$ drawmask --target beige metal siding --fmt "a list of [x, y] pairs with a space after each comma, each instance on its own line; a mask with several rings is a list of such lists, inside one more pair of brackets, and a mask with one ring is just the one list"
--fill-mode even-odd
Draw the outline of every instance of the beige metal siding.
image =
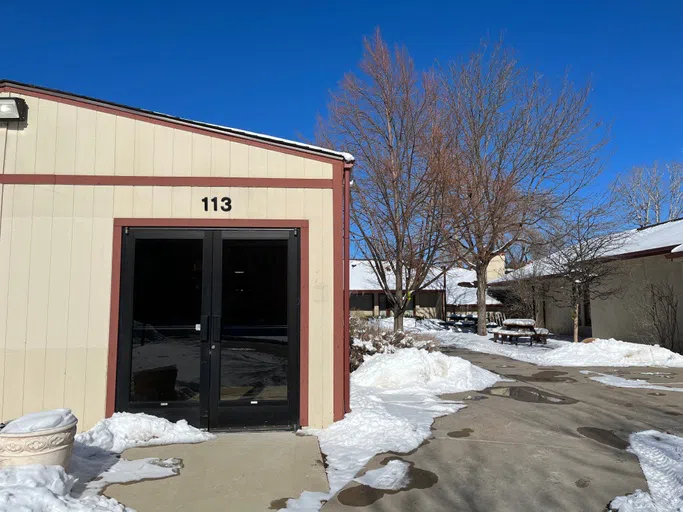
[[2, 394], [1, 418], [6, 419], [43, 408], [70, 407], [81, 420], [81, 428], [88, 428], [104, 416], [107, 363], [111, 285], [113, 217], [216, 218], [217, 214], [204, 212], [201, 201], [204, 196], [229, 194], [233, 201], [230, 218], [308, 219], [310, 232], [309, 263], [309, 425], [319, 427], [331, 423], [333, 414], [333, 304], [332, 191], [327, 189], [277, 189], [158, 187], [126, 187], [51, 185], [4, 185], [0, 237], [0, 289], [5, 291], [0, 297], [0, 350]]
[[[5, 173], [31, 174], [159, 176], [267, 177], [315, 179], [332, 179], [333, 171], [331, 164], [182, 130], [57, 102], [12, 93], [25, 99], [29, 107], [28, 122], [22, 130], [7, 130]], [[0, 144], [5, 132], [1, 127]]]
[[613, 338], [635, 342], [652, 341], [652, 331], [646, 324], [647, 318], [646, 309], [650, 301], [648, 288], [651, 283], [656, 285], [664, 283], [671, 285], [679, 300], [677, 317], [679, 332], [679, 336], [683, 336], [683, 262], [680, 258], [671, 260], [662, 255], [623, 261], [623, 273], [619, 278], [622, 286], [618, 294], [603, 300], [591, 300], [591, 312], [593, 328], [593, 336], [603, 338]]
[[[80, 428], [88, 428], [105, 415], [107, 368], [114, 218], [275, 219], [307, 219], [309, 223], [309, 426], [321, 427], [333, 422], [333, 230], [332, 189], [218, 188], [152, 186], [0, 185], [0, 419], [7, 419], [45, 408], [70, 407], [81, 420]], [[22, 95], [29, 107], [28, 123], [19, 129], [0, 126], [0, 173], [83, 175], [317, 178], [332, 179], [332, 164], [309, 159], [43, 99]], [[234, 209], [230, 212], [204, 212], [202, 197], [230, 195]]]

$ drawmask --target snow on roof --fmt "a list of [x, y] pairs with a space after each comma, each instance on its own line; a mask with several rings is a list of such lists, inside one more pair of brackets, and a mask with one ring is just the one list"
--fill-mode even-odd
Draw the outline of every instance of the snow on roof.
[[[469, 286], [461, 286], [461, 282], [473, 285], [476, 280], [476, 274], [473, 270], [461, 268], [452, 268], [446, 273], [447, 305], [476, 305], [476, 288]], [[350, 266], [349, 279], [351, 292], [370, 291], [381, 291], [382, 287], [377, 279], [369, 261], [365, 260], [350, 260]], [[424, 289], [426, 290], [443, 291], [443, 279], [441, 275]], [[501, 303], [487, 294], [487, 305], [497, 305]], [[429, 279], [439, 276], [442, 271], [436, 268], [431, 271]], [[392, 275], [387, 275], [389, 287], [395, 286], [395, 280]]]
[[666, 248], [683, 244], [683, 219], [678, 219], [672, 221], [666, 222], [643, 228], [629, 230], [622, 233], [625, 237], [624, 242], [616, 249], [609, 253], [610, 256], [623, 255], [639, 252]]
[[[273, 136], [264, 134], [258, 132], [254, 132], [211, 123], [207, 123], [201, 121], [187, 120], [192, 123], [200, 124], [231, 132], [231, 133], [244, 136], [250, 138], [255, 138], [288, 145], [307, 150], [324, 153], [340, 157], [347, 163], [355, 162], [355, 158], [351, 153], [332, 150], [318, 146]], [[168, 114], [158, 113], [165, 116]]]
[[[647, 227], [629, 230], [616, 234], [619, 241], [615, 248], [605, 251], [604, 257], [621, 257], [631, 255], [637, 255], [643, 252], [660, 250], [664, 251], [671, 249], [671, 253], [683, 252], [683, 218]], [[499, 278], [492, 280], [490, 284], [498, 284], [523, 278], [533, 275], [549, 275], [550, 271], [548, 264], [542, 259], [531, 263]]]

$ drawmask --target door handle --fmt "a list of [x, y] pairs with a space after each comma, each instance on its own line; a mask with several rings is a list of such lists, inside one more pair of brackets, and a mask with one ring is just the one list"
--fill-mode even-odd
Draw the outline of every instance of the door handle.
[[200, 322], [200, 342], [208, 342], [209, 338], [209, 315], [202, 315]]
[[212, 317], [212, 342], [221, 342], [221, 315], [217, 315]]

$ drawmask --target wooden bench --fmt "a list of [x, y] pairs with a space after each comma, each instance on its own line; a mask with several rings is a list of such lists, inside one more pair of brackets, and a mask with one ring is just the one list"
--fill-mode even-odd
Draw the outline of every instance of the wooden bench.
[[521, 329], [517, 330], [507, 329], [498, 329], [493, 331], [494, 337], [494, 342], [498, 342], [499, 338], [501, 342], [508, 341], [512, 343], [517, 344], [520, 337], [530, 337], [530, 340], [536, 333], [532, 330]]
[[537, 328], [533, 326], [533, 320], [519, 319], [511, 319], [505, 321], [503, 328], [492, 331], [494, 336], [494, 342], [502, 341], [501, 343], [508, 341], [517, 345], [520, 337], [528, 337], [530, 346], [535, 342], [539, 343], [546, 344], [549, 333], [548, 329], [542, 328]]
[[535, 332], [533, 338], [532, 336], [532, 341], [534, 341], [538, 343], [547, 344], [547, 339], [549, 335], [550, 334], [548, 329], [542, 328], [534, 328]]

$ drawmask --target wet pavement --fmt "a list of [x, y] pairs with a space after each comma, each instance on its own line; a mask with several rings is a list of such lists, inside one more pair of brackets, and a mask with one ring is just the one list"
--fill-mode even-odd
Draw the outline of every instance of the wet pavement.
[[408, 476], [410, 483], [402, 489], [398, 490], [392, 490], [376, 489], [364, 484], [348, 486], [337, 495], [337, 500], [343, 505], [356, 508], [368, 506], [373, 504], [386, 495], [391, 495], [416, 489], [428, 489], [435, 485], [439, 480], [437, 474], [415, 467], [415, 462], [407, 461], [397, 456], [385, 457], [380, 463], [380, 467], [385, 465], [392, 460], [400, 460], [409, 464]]
[[[499, 356], [457, 349], [444, 352], [464, 358], [515, 382], [503, 382], [480, 392], [469, 392], [443, 396], [449, 399], [462, 400], [467, 407], [454, 414], [435, 420], [430, 441], [411, 453], [398, 456], [418, 469], [439, 478], [426, 488], [421, 480], [408, 488], [390, 492], [373, 490], [357, 483], [351, 483], [323, 508], [323, 512], [357, 510], [388, 511], [529, 511], [533, 510], [602, 511], [613, 497], [648, 488], [636, 457], [627, 450], [629, 433], [652, 429], [683, 435], [683, 393], [611, 387], [591, 380], [579, 371], [585, 369], [670, 387], [683, 387], [683, 369], [657, 368], [595, 368], [541, 367]], [[387, 463], [387, 454], [381, 454], [372, 459], [363, 471], [376, 469]]]
[[259, 512], [283, 508], [289, 497], [298, 497], [303, 490], [327, 492], [328, 488], [324, 465], [316, 438], [312, 436], [298, 436], [290, 432], [219, 433], [217, 439], [200, 444], [182, 444], [128, 449], [122, 455], [128, 459], [181, 457], [185, 465], [179, 475], [161, 480], [149, 480], [128, 485], [115, 484], [106, 488], [103, 494], [115, 498], [124, 504], [141, 512], [231, 511], [248, 512]]

